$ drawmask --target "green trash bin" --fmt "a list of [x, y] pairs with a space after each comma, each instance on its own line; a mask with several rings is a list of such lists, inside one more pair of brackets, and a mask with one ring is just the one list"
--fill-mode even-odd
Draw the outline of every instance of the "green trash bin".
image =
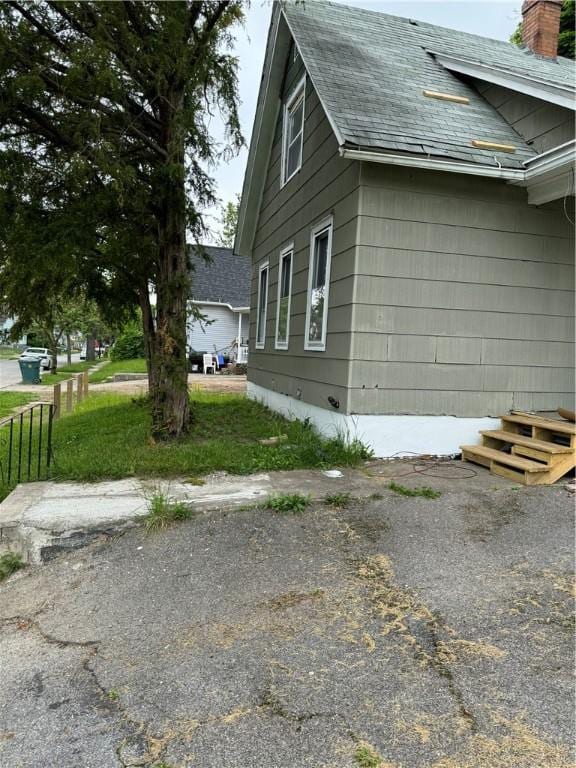
[[30, 357], [31, 358], [20, 358], [19, 362], [22, 379], [23, 384], [40, 384], [41, 380], [40, 371], [41, 361], [38, 359]]

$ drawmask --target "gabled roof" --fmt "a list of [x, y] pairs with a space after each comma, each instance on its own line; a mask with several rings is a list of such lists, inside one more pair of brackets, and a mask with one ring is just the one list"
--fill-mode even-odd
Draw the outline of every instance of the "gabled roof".
[[[381, 161], [497, 177], [520, 183], [525, 180], [526, 163], [537, 155], [534, 150], [479, 93], [470, 82], [472, 77], [504, 85], [503, 79], [513, 89], [574, 108], [574, 62], [564, 59], [548, 60], [509, 43], [431, 25], [427, 23], [321, 0], [308, 0], [304, 3], [275, 3], [271, 23], [241, 203], [236, 248], [239, 253], [250, 252], [274, 129], [280, 107], [279, 94], [292, 37], [340, 146], [342, 155], [357, 159]], [[423, 90], [465, 97], [470, 103], [461, 104], [424, 97]], [[514, 152], [479, 149], [472, 144], [473, 140], [514, 146]]]
[[235, 254], [232, 249], [212, 246], [200, 246], [206, 257], [200, 255], [194, 247], [190, 247], [190, 257], [192, 269], [192, 285], [191, 298], [198, 302], [214, 302], [228, 304], [235, 308], [246, 307], [250, 306], [250, 295], [251, 263], [249, 258]]
[[[535, 153], [506, 121], [477, 91], [436, 60], [434, 53], [442, 53], [552, 82], [566, 88], [572, 84], [574, 73], [573, 62], [544, 60], [511, 44], [439, 27], [422, 22], [319, 0], [301, 5], [286, 4], [284, 13], [312, 82], [333, 122], [341, 143], [365, 149], [382, 149], [517, 169]], [[473, 139], [517, 147], [514, 153], [479, 150], [471, 145]], [[424, 89], [469, 98], [469, 105], [457, 104], [423, 96]]]

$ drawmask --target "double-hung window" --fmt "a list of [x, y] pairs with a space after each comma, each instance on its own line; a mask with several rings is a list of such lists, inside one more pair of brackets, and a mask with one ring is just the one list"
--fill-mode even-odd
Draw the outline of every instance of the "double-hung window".
[[330, 277], [330, 271], [333, 221], [331, 217], [312, 229], [311, 236], [306, 318], [305, 345], [306, 350], [325, 351]]
[[292, 269], [294, 246], [291, 244], [281, 251], [279, 261], [278, 284], [277, 314], [276, 319], [276, 338], [275, 343], [276, 349], [288, 349], [289, 337], [291, 293]]
[[256, 349], [263, 349], [265, 345], [268, 295], [268, 276], [269, 268], [268, 261], [260, 266], [258, 280], [258, 297], [257, 312], [256, 335]]
[[294, 176], [300, 168], [302, 163], [305, 97], [305, 89], [306, 81], [305, 76], [298, 84], [287, 101], [284, 108], [282, 157], [282, 185], [286, 184], [288, 180]]

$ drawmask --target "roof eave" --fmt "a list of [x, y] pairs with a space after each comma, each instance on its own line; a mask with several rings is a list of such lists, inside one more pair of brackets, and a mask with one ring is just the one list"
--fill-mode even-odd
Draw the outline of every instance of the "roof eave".
[[[257, 104], [252, 131], [249, 151], [244, 179], [235, 240], [233, 249], [235, 253], [246, 256], [250, 255], [254, 225], [250, 220], [250, 216], [254, 216], [254, 210], [259, 204], [259, 199], [256, 203], [252, 200], [253, 192], [253, 183], [258, 157], [258, 150], [261, 146], [261, 135], [266, 122], [276, 118], [278, 103], [274, 105], [268, 97], [270, 84], [273, 75], [272, 66], [276, 54], [279, 23], [281, 15], [278, 5], [273, 8]], [[270, 116], [269, 112], [274, 112], [274, 118]], [[268, 159], [270, 147], [265, 155]]]
[[452, 56], [431, 50], [427, 50], [445, 69], [462, 74], [513, 90], [568, 109], [576, 110], [575, 93], [574, 89], [523, 75], [458, 57]]
[[572, 140], [529, 160], [524, 163], [526, 167], [525, 178], [519, 185], [527, 188], [529, 204], [540, 205], [563, 198], [570, 194], [574, 194], [574, 165], [576, 157], [576, 141]]
[[413, 155], [402, 155], [390, 153], [353, 149], [341, 147], [340, 154], [343, 158], [352, 160], [372, 162], [383, 164], [401, 166], [487, 177], [519, 182], [524, 180], [526, 172], [522, 169], [512, 169], [499, 166], [486, 166], [478, 164], [438, 159]]

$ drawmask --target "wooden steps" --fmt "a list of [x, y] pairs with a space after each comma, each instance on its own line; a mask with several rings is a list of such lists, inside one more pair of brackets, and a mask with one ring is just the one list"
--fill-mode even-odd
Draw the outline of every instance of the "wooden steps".
[[553, 483], [576, 466], [576, 425], [565, 421], [558, 421], [528, 414], [512, 414], [501, 417], [502, 428], [498, 430], [484, 430], [480, 432], [483, 444], [461, 446], [463, 460], [473, 462], [489, 468], [491, 472], [526, 485], [545, 485]]

